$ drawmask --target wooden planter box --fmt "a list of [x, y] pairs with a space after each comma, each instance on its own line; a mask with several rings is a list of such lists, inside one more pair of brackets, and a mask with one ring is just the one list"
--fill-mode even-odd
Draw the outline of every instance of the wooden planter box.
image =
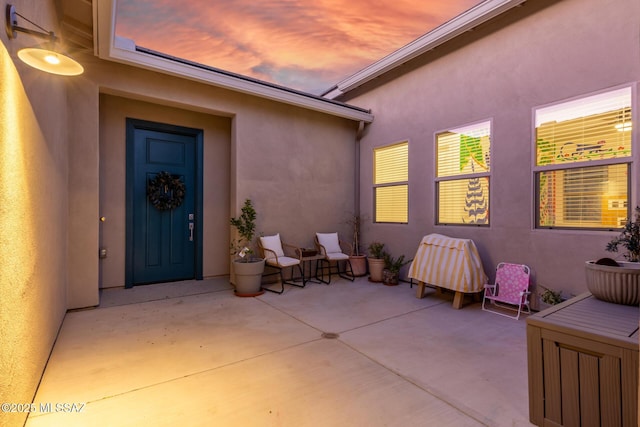
[[639, 311], [638, 307], [613, 304], [596, 299], [589, 293], [585, 293], [527, 318], [527, 335], [530, 421], [537, 426], [638, 426], [638, 337]]

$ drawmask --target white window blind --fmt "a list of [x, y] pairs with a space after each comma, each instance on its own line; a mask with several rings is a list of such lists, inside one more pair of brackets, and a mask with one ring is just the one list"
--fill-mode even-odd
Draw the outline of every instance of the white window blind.
[[408, 223], [408, 142], [399, 143], [374, 149], [374, 188], [375, 210], [375, 222]]
[[408, 181], [408, 143], [404, 142], [398, 144], [374, 149], [374, 155], [375, 159], [374, 164], [375, 173], [374, 174], [374, 184], [384, 184]]
[[404, 223], [408, 222], [408, 215], [407, 211], [408, 201], [408, 185], [396, 185], [385, 187], [376, 187], [376, 222], [389, 222]]
[[442, 181], [438, 182], [438, 224], [486, 224], [483, 220], [488, 217], [488, 207], [489, 181], [488, 177], [472, 178], [471, 179]]
[[536, 158], [538, 166], [570, 163], [627, 157], [631, 156], [631, 88], [625, 88], [536, 110]]
[[604, 229], [619, 228], [629, 213], [630, 183], [629, 179], [632, 151], [632, 133], [631, 88], [627, 87], [535, 110], [536, 133], [535, 137], [536, 155], [534, 170], [536, 174], [537, 227]]
[[628, 180], [629, 164], [620, 164], [546, 171], [538, 173], [538, 192], [539, 196], [538, 221], [539, 226], [544, 227], [573, 228], [618, 228], [622, 226], [628, 215]]
[[439, 224], [464, 224], [489, 225], [489, 184], [491, 132], [491, 122], [487, 121], [441, 132], [436, 135], [436, 174], [437, 220]]

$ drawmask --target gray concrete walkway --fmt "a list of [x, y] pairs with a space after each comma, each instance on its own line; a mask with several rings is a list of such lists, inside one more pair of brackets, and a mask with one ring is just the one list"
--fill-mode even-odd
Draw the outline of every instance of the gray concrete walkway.
[[286, 286], [283, 295], [268, 293], [256, 298], [236, 298], [226, 278], [101, 291], [101, 308], [68, 313], [35, 399], [38, 411], [30, 415], [26, 426], [404, 426], [529, 426], [528, 413], [525, 316], [517, 321], [481, 311], [480, 304], [468, 301], [461, 311], [451, 308], [452, 295], [437, 296], [433, 291], [423, 299], [417, 299], [407, 283], [391, 288], [362, 278], [355, 281], [336, 280], [330, 285], [310, 283], [303, 289]]

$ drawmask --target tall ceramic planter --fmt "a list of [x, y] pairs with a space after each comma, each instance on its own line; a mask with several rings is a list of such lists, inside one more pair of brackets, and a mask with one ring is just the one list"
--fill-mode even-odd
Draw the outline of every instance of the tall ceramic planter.
[[264, 259], [255, 259], [249, 262], [234, 260], [235, 292], [236, 296], [245, 297], [251, 297], [263, 294], [265, 292], [261, 289], [262, 275], [264, 271], [265, 261]]
[[586, 261], [586, 279], [587, 287], [592, 294], [598, 299], [613, 303], [627, 305], [638, 305], [640, 300], [640, 263], [634, 262], [620, 262], [620, 267], [604, 265], [599, 265], [592, 261]]
[[383, 282], [383, 271], [385, 267], [385, 260], [381, 258], [368, 258], [369, 268], [370, 278], [369, 276], [369, 281], [374, 282]]
[[367, 270], [366, 255], [351, 255], [350, 258], [350, 263], [353, 270], [354, 277], [360, 277], [366, 275]]

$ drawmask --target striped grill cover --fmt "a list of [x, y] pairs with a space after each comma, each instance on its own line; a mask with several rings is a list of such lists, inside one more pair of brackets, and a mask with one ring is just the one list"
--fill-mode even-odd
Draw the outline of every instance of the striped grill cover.
[[482, 266], [481, 260], [473, 240], [452, 238], [438, 234], [431, 234], [423, 237], [408, 273], [408, 277], [426, 283], [444, 288], [466, 293], [473, 293], [483, 291], [487, 278]]

